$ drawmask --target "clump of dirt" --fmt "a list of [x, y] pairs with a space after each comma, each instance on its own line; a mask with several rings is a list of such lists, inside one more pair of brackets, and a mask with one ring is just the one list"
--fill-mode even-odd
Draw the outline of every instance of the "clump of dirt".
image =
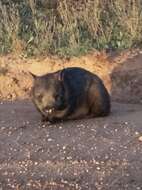
[[0, 98], [3, 99], [14, 99], [19, 98], [23, 99], [24, 98], [28, 98], [30, 93], [30, 89], [32, 85], [32, 83], [31, 79], [28, 75], [23, 72], [18, 73], [18, 72], [7, 71], [7, 73], [5, 74], [0, 75]]
[[137, 50], [133, 51], [130, 51], [124, 52], [118, 56], [117, 56], [113, 59], [115, 63], [115, 66], [112, 71], [111, 76], [111, 83], [112, 81], [111, 91], [112, 99], [116, 101], [127, 103], [142, 103], [142, 52]]
[[19, 56], [12, 54], [5, 56], [0, 57], [0, 100], [7, 99], [11, 100], [20, 99], [25, 99], [29, 98], [32, 85], [32, 78], [28, 72], [31, 72], [37, 75], [41, 75], [59, 70], [67, 67], [71, 67], [75, 66], [78, 67], [82, 67], [98, 75], [103, 81], [105, 85], [111, 94], [113, 100], [125, 102], [138, 103], [142, 102], [142, 66], [141, 62], [142, 58], [142, 52], [139, 50], [131, 50], [127, 51], [117, 54], [108, 54], [101, 52], [96, 51], [89, 54], [85, 56], [82, 56], [78, 58], [65, 59], [61, 59], [57, 57], [50, 57], [30, 58], [26, 58], [22, 56]]

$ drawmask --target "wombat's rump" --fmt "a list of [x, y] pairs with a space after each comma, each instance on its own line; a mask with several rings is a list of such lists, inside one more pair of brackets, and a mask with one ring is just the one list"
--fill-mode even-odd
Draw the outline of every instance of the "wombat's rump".
[[61, 120], [76, 119], [86, 117], [94, 117], [107, 116], [110, 112], [110, 97], [101, 79], [96, 75], [84, 69], [76, 67], [71, 67], [73, 68], [68, 68], [52, 73], [47, 74], [39, 77], [33, 75], [34, 79], [34, 83], [32, 91], [33, 100], [37, 108], [40, 112], [45, 120], [52, 121]]

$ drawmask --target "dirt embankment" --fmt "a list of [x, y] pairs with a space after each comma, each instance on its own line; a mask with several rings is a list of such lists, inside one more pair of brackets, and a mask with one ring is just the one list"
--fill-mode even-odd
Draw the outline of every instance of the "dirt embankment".
[[56, 71], [60, 69], [68, 67], [77, 66], [85, 68], [88, 70], [97, 74], [101, 77], [110, 93], [111, 93], [112, 99], [118, 101], [136, 103], [142, 103], [142, 52], [139, 50], [132, 50], [134, 51], [129, 51], [121, 53], [117, 55], [107, 55], [104, 53], [94, 52], [82, 57], [69, 59], [68, 60], [64, 59], [60, 59], [56, 57], [50, 57], [32, 58], [28, 59], [21, 56], [13, 55], [9, 55], [0, 57], [0, 99], [8, 99], [12, 100], [17, 99], [24, 99], [29, 97], [30, 91], [32, 84], [32, 79], [29, 73], [29, 71], [35, 74], [40, 75], [51, 72]]

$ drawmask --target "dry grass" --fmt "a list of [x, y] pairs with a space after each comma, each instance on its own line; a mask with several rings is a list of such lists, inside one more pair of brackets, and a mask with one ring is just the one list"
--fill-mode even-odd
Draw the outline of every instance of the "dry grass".
[[0, 35], [0, 52], [5, 53], [3, 52], [7, 52], [11, 50], [15, 52], [17, 49], [19, 52], [20, 47], [20, 43], [19, 45], [20, 40], [18, 40], [18, 36], [19, 22], [19, 18], [17, 9], [15, 9], [15, 7], [12, 3], [12, 5], [8, 7], [2, 4], [2, 2], [0, 2]]
[[3, 52], [11, 50], [17, 52], [19, 48], [20, 51], [25, 50], [28, 55], [51, 53], [54, 53], [63, 56], [68, 56], [84, 54], [93, 48], [102, 49], [120, 49], [129, 48], [141, 44], [142, 40], [142, 4], [140, 0], [127, 0], [129, 1], [121, 0], [117, 1], [113, 0], [81, 0], [77, 1], [73, 0], [55, 0], [51, 1], [39, 0], [37, 5], [37, 0], [25, 0], [20, 4], [9, 3], [9, 6], [0, 3], [0, 12], [1, 16], [0, 25], [0, 45], [1, 43], [0, 51]]

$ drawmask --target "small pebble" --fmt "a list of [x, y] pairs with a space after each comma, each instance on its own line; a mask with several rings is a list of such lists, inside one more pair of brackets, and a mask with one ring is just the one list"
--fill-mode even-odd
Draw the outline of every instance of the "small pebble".
[[142, 136], [141, 136], [137, 139], [140, 139], [138, 140], [142, 142]]

